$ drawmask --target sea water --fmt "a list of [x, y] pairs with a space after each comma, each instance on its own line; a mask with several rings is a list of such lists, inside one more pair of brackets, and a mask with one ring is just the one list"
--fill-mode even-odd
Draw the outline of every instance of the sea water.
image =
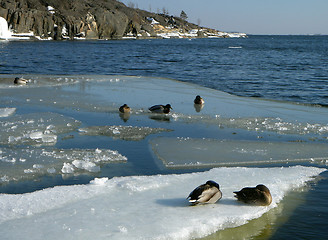
[[[36, 190], [58, 185], [85, 184], [98, 177], [105, 186], [114, 187], [104, 179], [125, 176], [166, 174], [168, 182], [175, 178], [170, 174], [178, 174], [182, 180], [189, 178], [184, 173], [206, 171], [217, 166], [226, 166], [233, 161], [227, 157], [235, 157], [235, 166], [249, 166], [267, 169], [265, 181], [283, 178], [272, 167], [287, 167], [299, 164], [326, 168], [327, 120], [327, 92], [325, 72], [327, 47], [324, 36], [302, 37], [252, 36], [248, 39], [221, 39], [110, 41], [74, 42], [3, 42], [0, 49], [1, 91], [1, 140], [2, 180], [1, 193], [17, 193], [34, 192], [30, 195], [31, 203], [43, 199]], [[205, 236], [214, 231], [227, 228], [211, 237], [238, 236], [238, 232], [247, 232], [246, 237], [286, 238], [295, 236], [321, 238], [325, 228], [324, 215], [328, 208], [322, 200], [327, 197], [327, 179], [307, 185], [286, 179], [286, 192], [275, 192], [276, 185], [270, 186], [278, 198], [286, 196], [278, 205], [259, 219], [266, 219], [270, 227], [262, 226], [252, 221], [248, 224], [229, 224], [229, 214], [222, 215], [223, 223], [185, 226], [180, 226], [180, 231], [168, 226], [166, 233], [157, 232], [156, 236], [182, 238]], [[145, 194], [152, 199], [162, 196], [152, 208], [154, 213], [162, 217], [166, 207], [179, 207], [185, 203], [181, 195], [167, 195], [170, 190], [169, 184], [168, 189], [158, 193], [161, 188], [155, 187]], [[40, 214], [46, 226], [53, 213], [61, 215], [63, 210], [44, 209], [43, 214], [24, 205], [18, 208], [13, 205], [13, 211], [24, 210], [13, 217], [12, 226], [25, 226], [26, 222]], [[98, 214], [95, 204], [104, 198], [87, 200], [77, 192], [78, 207], [68, 208], [77, 216], [107, 218]], [[122, 223], [105, 232], [125, 237], [133, 233], [133, 226], [123, 224], [126, 214], [132, 213], [132, 209], [116, 216]], [[80, 228], [65, 223], [69, 218], [57, 218], [59, 228], [79, 234], [84, 232], [87, 226], [96, 231], [100, 225], [81, 222]], [[151, 115], [147, 110], [150, 104], [171, 103], [174, 109], [172, 113], [166, 116]], [[206, 102], [204, 108], [198, 112], [191, 103], [196, 94], [204, 96]], [[122, 103], [127, 103], [133, 108], [130, 116], [122, 116], [116, 111]], [[28, 86], [13, 86], [12, 81], [15, 76], [21, 76], [30, 80]], [[186, 197], [198, 182], [195, 176], [193, 181], [184, 182]], [[241, 169], [239, 174], [245, 184], [255, 184]], [[145, 233], [146, 229], [139, 228], [141, 237], [155, 237]], [[223, 146], [227, 153], [216, 153], [218, 144]], [[166, 78], [195, 83], [197, 85], [183, 84]], [[138, 180], [139, 186], [148, 189], [149, 184]], [[223, 160], [207, 157], [212, 154], [221, 156]], [[292, 102], [263, 101], [262, 98]], [[189, 210], [181, 209], [181, 215], [190, 214]], [[149, 178], [156, 186], [161, 180]], [[259, 213], [242, 219], [246, 222]], [[192, 153], [187, 159], [183, 159], [184, 153]], [[280, 150], [279, 162], [269, 158], [277, 157]], [[230, 192], [229, 187], [223, 182], [225, 191]], [[303, 226], [310, 221], [314, 223], [307, 228]], [[136, 198], [143, 199], [143, 194], [135, 194]], [[295, 192], [296, 186], [303, 186], [299, 192]], [[129, 179], [118, 178], [130, 185]], [[125, 77], [121, 75], [137, 75], [140, 77]], [[235, 183], [231, 188], [242, 187]], [[247, 162], [247, 157], [257, 162]], [[50, 194], [58, 195], [57, 190]], [[195, 220], [205, 221], [194, 216]], [[178, 217], [173, 222], [180, 222]], [[241, 98], [233, 95], [247, 96]], [[123, 207], [118, 205], [114, 210]]]

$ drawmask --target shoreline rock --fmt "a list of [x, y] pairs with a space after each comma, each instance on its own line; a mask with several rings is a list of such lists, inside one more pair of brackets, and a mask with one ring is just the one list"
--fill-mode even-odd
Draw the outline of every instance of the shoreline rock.
[[103, 39], [107, 40], [112, 39], [138, 39], [161, 38], [206, 38], [243, 37], [247, 37], [247, 34], [237, 33], [227, 33], [208, 28], [204, 28], [188, 22], [180, 18], [163, 14], [157, 14], [138, 9], [130, 8], [118, 1], [114, 0], [68, 0], [64, 1], [54, 0], [5, 0], [0, 2], [0, 16], [6, 20], [11, 33], [11, 38], [17, 38], [45, 40]]

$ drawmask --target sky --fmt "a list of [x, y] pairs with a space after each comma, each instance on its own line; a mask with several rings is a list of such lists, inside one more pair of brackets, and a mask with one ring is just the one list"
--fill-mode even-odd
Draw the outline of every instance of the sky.
[[228, 32], [241, 32], [249, 34], [280, 35], [317, 34], [328, 34], [328, 0], [233, 0], [146, 0], [120, 0], [127, 5], [132, 4], [141, 9], [158, 13], [162, 13], [164, 8], [170, 15], [179, 16], [182, 10], [188, 15], [188, 21], [197, 24], [198, 22], [202, 26]]

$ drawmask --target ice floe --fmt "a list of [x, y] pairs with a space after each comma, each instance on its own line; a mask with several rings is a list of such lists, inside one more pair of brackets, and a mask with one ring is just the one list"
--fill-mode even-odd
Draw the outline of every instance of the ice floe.
[[[308, 180], [326, 170], [321, 168], [296, 166], [283, 168], [217, 168], [206, 172], [176, 175], [135, 176], [95, 179], [87, 185], [61, 186], [30, 193], [13, 195], [0, 194], [0, 233], [3, 239], [59, 239], [164, 239], [191, 239], [206, 236], [217, 231], [242, 225], [253, 219], [258, 218], [271, 209], [276, 207], [279, 203], [290, 191], [304, 186]], [[274, 203], [267, 207], [248, 206], [236, 201], [232, 192], [246, 186], [253, 186], [261, 182], [270, 188]], [[209, 179], [219, 182], [223, 195], [222, 199], [215, 204], [191, 207], [186, 199], [190, 191]]]
[[162, 160], [164, 165], [168, 168], [204, 167], [243, 165], [262, 164], [260, 165], [279, 163], [281, 164], [307, 162], [328, 165], [328, 151], [327, 144], [321, 143], [287, 142], [258, 141], [242, 140], [226, 140], [187, 138], [177, 138], [159, 137], [151, 140], [152, 149], [157, 157]]
[[108, 149], [68, 149], [46, 148], [36, 148], [32, 147], [24, 148], [4, 148], [0, 148], [0, 184], [12, 181], [16, 181], [36, 178], [51, 174], [74, 174], [99, 172], [103, 164], [115, 162], [126, 162], [127, 158], [116, 151]]
[[142, 127], [130, 126], [124, 126], [120, 125], [118, 126], [93, 126], [82, 128], [79, 129], [80, 134], [85, 135], [93, 136], [102, 135], [124, 140], [131, 141], [139, 141], [143, 139], [147, 136], [151, 134], [154, 134], [162, 132], [167, 132], [172, 131], [172, 130], [161, 128]]

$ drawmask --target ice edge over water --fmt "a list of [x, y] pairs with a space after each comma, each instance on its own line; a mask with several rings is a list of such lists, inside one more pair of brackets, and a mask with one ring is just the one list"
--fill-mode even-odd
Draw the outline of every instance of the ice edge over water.
[[[109, 239], [187, 239], [207, 236], [216, 231], [242, 225], [252, 219], [257, 218], [277, 205], [289, 191], [302, 186], [313, 177], [326, 170], [322, 168], [295, 166], [296, 167], [268, 168], [245, 168], [241, 167], [229, 168], [216, 168], [206, 172], [175, 175], [138, 176], [95, 179], [87, 185], [63, 186], [46, 189], [31, 193], [16, 195], [0, 194], [0, 233], [4, 238], [9, 237], [13, 239], [23, 238], [44, 239], [44, 231], [51, 231], [47, 239], [70, 239], [74, 238], [81, 239]], [[193, 207], [189, 207], [186, 197], [193, 188], [209, 179], [219, 182], [224, 196], [217, 204]], [[247, 206], [235, 200], [232, 192], [247, 186], [253, 186], [259, 183], [263, 183], [269, 187], [273, 197], [273, 203], [267, 207], [261, 207]]]

